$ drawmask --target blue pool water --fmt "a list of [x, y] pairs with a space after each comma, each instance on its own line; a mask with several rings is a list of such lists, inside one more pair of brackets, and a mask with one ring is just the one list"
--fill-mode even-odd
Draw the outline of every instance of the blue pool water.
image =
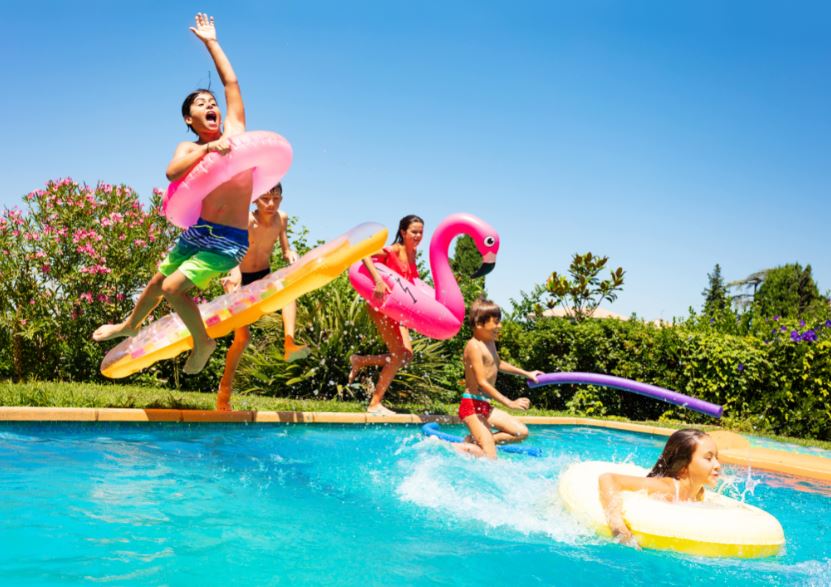
[[656, 551], [638, 551], [599, 539], [578, 525], [557, 505], [556, 477], [567, 463], [585, 459], [628, 460], [649, 467], [662, 449], [664, 438], [583, 427], [533, 427], [531, 442], [547, 451], [543, 458], [511, 456], [494, 463], [460, 457], [441, 441], [423, 438], [417, 426], [190, 425], [174, 424], [21, 424], [0, 424], [0, 584], [14, 586], [92, 584], [117, 585], [596, 585], [617, 581], [633, 585], [831, 585], [831, 500], [828, 487], [742, 469], [727, 469], [736, 479], [727, 490], [774, 514], [782, 522], [788, 543], [783, 555], [763, 560], [704, 559]]

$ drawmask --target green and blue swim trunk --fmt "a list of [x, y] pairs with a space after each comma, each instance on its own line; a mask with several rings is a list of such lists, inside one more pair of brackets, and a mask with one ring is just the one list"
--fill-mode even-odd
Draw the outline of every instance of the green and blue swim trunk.
[[178, 270], [200, 289], [204, 289], [213, 278], [229, 271], [239, 264], [247, 252], [249, 243], [247, 230], [213, 223], [200, 218], [197, 222], [180, 235], [174, 246], [159, 266], [158, 271], [167, 277]]

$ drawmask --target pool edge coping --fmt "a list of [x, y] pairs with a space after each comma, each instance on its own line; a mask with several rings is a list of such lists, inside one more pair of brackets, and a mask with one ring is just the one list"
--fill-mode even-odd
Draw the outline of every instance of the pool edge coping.
[[[89, 408], [0, 406], [0, 422], [168, 422], [191, 423], [288, 423], [311, 424], [423, 424], [429, 422], [459, 424], [459, 419], [454, 416], [422, 414], [399, 414], [383, 416], [359, 412], [234, 411], [120, 408]], [[712, 433], [719, 447], [719, 457], [722, 463], [746, 466], [816, 480], [831, 481], [831, 459], [819, 456], [751, 446], [747, 439], [731, 431], [719, 430]], [[670, 436], [676, 429], [650, 425], [576, 417], [519, 416], [519, 420], [530, 425], [564, 425], [585, 426], [664, 436]]]

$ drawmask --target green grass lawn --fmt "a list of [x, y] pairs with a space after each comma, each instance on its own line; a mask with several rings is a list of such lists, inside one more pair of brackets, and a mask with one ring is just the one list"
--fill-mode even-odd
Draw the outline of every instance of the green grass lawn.
[[[211, 393], [179, 391], [132, 385], [39, 381], [22, 383], [0, 382], [0, 406], [68, 407], [114, 408], [209, 410], [214, 409], [216, 395]], [[367, 408], [365, 403], [352, 400], [321, 400], [282, 398], [243, 394], [235, 394], [231, 401], [235, 410], [290, 411], [362, 412]], [[433, 402], [429, 404], [395, 404], [390, 407], [402, 413], [455, 415], [458, 407], [456, 403]], [[817, 446], [831, 450], [831, 442], [790, 438], [758, 434], [776, 440], [807, 446]], [[535, 416], [575, 416], [566, 412], [531, 408], [521, 414]], [[677, 428], [689, 426], [687, 422], [670, 420], [666, 421], [639, 421], [635, 423]], [[722, 421], [720, 425], [695, 425], [695, 427], [707, 430], [725, 427], [729, 428], [730, 421]], [[603, 417], [595, 419], [629, 421], [619, 417]]]

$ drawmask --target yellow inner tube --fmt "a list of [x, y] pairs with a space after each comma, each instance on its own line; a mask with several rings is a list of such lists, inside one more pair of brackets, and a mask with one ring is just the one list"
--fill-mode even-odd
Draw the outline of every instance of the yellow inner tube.
[[[200, 305], [199, 310], [211, 338], [217, 338], [256, 321], [263, 315], [274, 312], [298, 297], [329, 283], [356, 261], [381, 250], [387, 237], [387, 228], [375, 223], [364, 223], [337, 238], [310, 251], [295, 263], [235, 291]], [[134, 337], [128, 338], [109, 351], [100, 365], [102, 374], [111, 378], [126, 377], [161, 360], [172, 358], [192, 347], [192, 337], [177, 314], [170, 314], [144, 328]]]
[[[649, 497], [645, 492], [623, 492], [623, 517], [639, 545], [645, 548], [676, 551], [701, 556], [718, 557], [756, 558], [777, 555], [785, 541], [783, 529], [777, 519], [763, 510], [724, 496], [707, 491], [703, 501], [674, 503]], [[566, 508], [579, 519], [604, 537], [611, 537], [611, 532], [599, 499], [598, 479], [603, 472], [645, 477], [648, 471], [636, 465], [591, 461], [571, 465], [561, 476], [559, 482], [559, 494]]]

